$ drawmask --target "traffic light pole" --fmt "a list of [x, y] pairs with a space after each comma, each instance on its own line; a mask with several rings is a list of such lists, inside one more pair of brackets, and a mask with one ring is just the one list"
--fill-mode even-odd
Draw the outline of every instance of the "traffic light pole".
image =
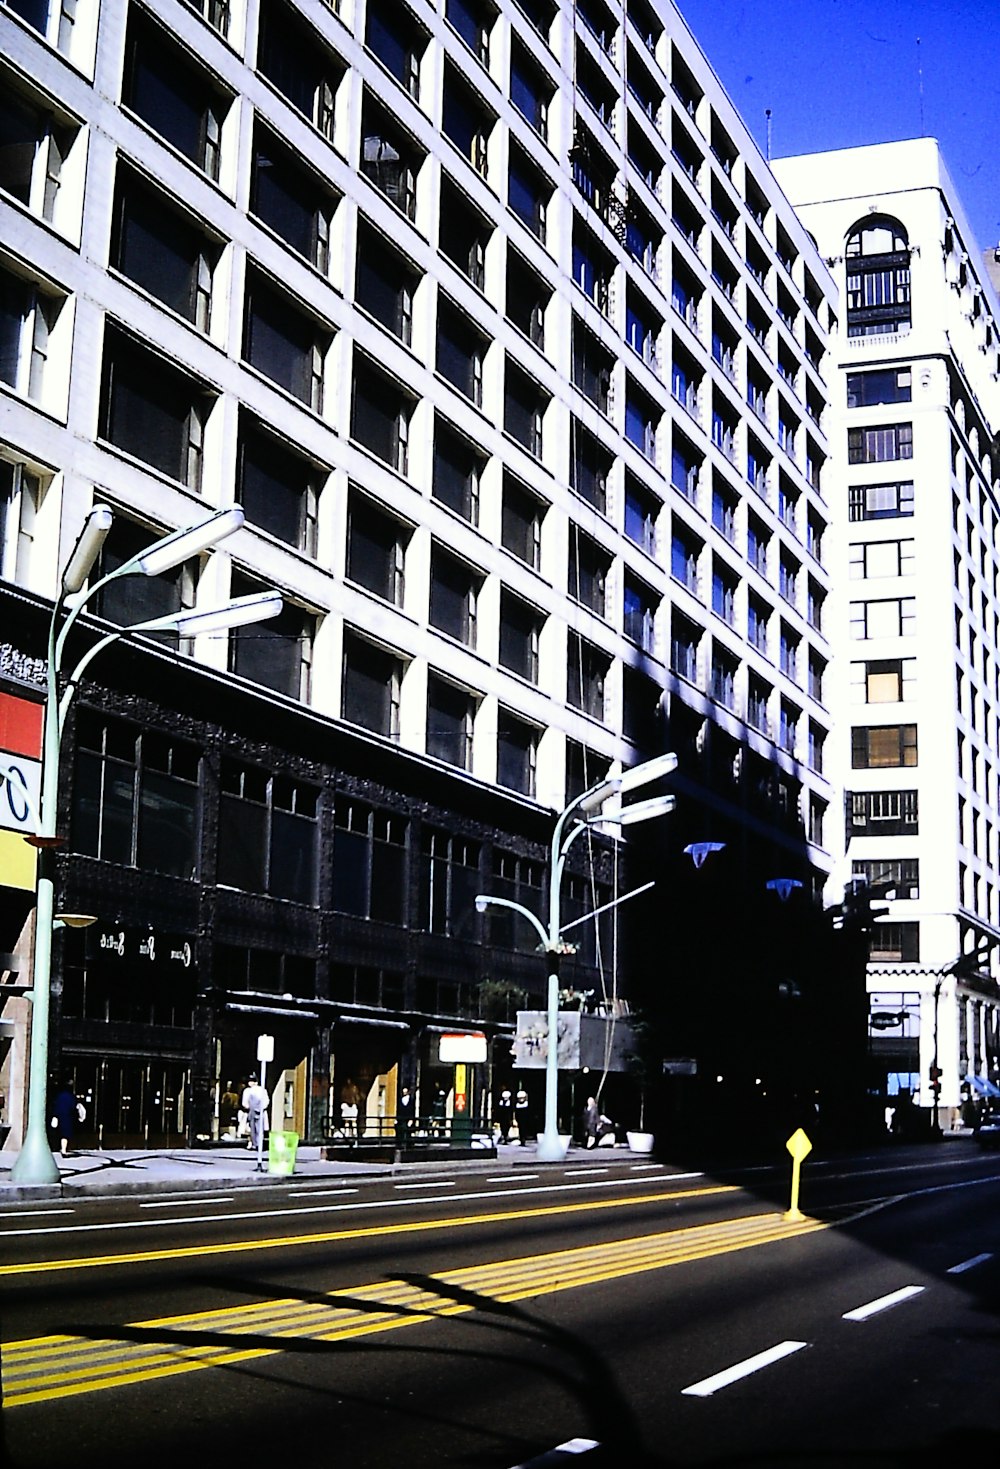
[[935, 983], [934, 994], [933, 1038], [933, 1059], [931, 1067], [932, 1113], [932, 1131], [935, 1138], [939, 1138], [941, 1133], [939, 1116], [940, 1112], [940, 1092], [941, 1088], [939, 1058], [939, 1020], [940, 998], [943, 981], [943, 976], [938, 976]]

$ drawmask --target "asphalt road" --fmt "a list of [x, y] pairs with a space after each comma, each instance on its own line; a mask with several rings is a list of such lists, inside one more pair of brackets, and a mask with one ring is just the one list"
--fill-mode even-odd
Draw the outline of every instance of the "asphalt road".
[[[6, 1462], [13, 1469], [109, 1469], [182, 1463], [327, 1466], [512, 1466], [526, 1464], [896, 1464], [1000, 1462], [1000, 1161], [961, 1143], [805, 1164], [801, 1221], [786, 1221], [788, 1167], [703, 1176], [618, 1159], [570, 1166], [363, 1184], [295, 1184], [282, 1190], [53, 1203], [0, 1210], [0, 1257]], [[579, 1452], [543, 1457], [566, 1443]]]

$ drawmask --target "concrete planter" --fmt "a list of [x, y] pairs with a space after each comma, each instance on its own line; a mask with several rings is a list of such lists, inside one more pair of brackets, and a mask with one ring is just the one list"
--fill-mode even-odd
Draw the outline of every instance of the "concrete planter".
[[654, 1135], [648, 1132], [638, 1131], [627, 1131], [626, 1136], [629, 1150], [634, 1153], [648, 1154], [652, 1152], [654, 1144]]

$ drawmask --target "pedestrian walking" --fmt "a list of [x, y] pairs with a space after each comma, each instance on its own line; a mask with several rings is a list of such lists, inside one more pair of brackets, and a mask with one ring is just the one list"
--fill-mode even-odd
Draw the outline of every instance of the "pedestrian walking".
[[359, 1109], [365, 1095], [349, 1076], [341, 1091], [341, 1101], [340, 1105], [342, 1130], [345, 1137], [352, 1137], [355, 1143], [359, 1136]]
[[530, 1132], [529, 1118], [530, 1106], [529, 1098], [525, 1089], [522, 1085], [517, 1091], [515, 1098], [514, 1111], [515, 1120], [517, 1125], [519, 1140], [522, 1146], [526, 1145]]
[[414, 1099], [411, 1089], [407, 1086], [402, 1086], [397, 1103], [397, 1110], [396, 1123], [397, 1137], [401, 1146], [405, 1146], [409, 1140], [414, 1114]]
[[263, 1144], [264, 1134], [268, 1127], [267, 1111], [269, 1100], [266, 1089], [259, 1081], [256, 1074], [251, 1074], [241, 1100], [242, 1108], [247, 1114], [249, 1134], [248, 1150], [261, 1151]]
[[447, 1118], [447, 1093], [440, 1083], [435, 1082], [431, 1105], [431, 1114], [432, 1130], [434, 1134], [444, 1131]]
[[501, 1092], [496, 1105], [496, 1117], [499, 1128], [500, 1139], [504, 1144], [509, 1142], [514, 1113], [514, 1099], [511, 1090], [505, 1087]]
[[61, 1155], [66, 1156], [77, 1123], [85, 1120], [86, 1110], [78, 1100], [69, 1081], [65, 1080], [61, 1085], [54, 1099], [52, 1108], [51, 1125], [58, 1138]]
[[601, 1117], [599, 1108], [595, 1097], [589, 1096], [583, 1111], [583, 1122], [585, 1147], [589, 1149], [596, 1146]]

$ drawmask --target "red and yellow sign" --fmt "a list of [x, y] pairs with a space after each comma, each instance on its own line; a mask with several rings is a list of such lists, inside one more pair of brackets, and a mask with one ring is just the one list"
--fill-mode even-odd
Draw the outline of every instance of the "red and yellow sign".
[[34, 889], [36, 877], [36, 854], [23, 838], [36, 828], [37, 809], [40, 787], [43, 711], [42, 703], [0, 692], [0, 773], [5, 777], [0, 784], [0, 886], [29, 890]]

